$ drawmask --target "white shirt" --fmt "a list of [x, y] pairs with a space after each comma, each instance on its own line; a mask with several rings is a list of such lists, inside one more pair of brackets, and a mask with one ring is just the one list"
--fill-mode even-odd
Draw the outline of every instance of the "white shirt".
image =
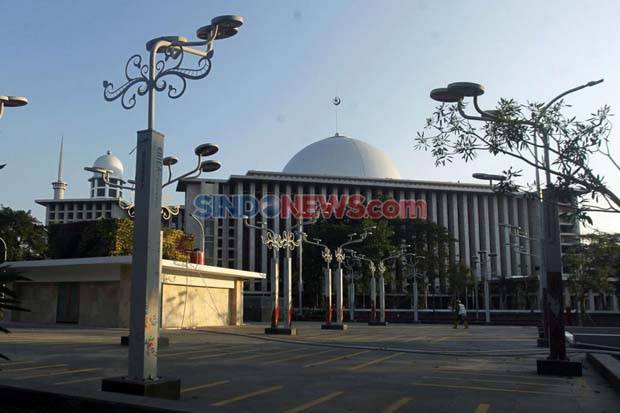
[[460, 303], [459, 305], [458, 303], [459, 308], [458, 313], [460, 315], [466, 315], [466, 309], [464, 305], [465, 304]]

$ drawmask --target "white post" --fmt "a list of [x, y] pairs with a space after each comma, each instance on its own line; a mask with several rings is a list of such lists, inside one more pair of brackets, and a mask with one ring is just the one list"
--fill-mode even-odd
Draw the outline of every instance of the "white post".
[[326, 283], [326, 325], [331, 325], [332, 317], [332, 268], [328, 265], [326, 269], [326, 278], [327, 276]]
[[129, 364], [128, 371], [130, 379], [143, 381], [157, 379], [157, 355], [159, 322], [161, 255], [161, 199], [163, 144], [164, 136], [158, 132], [150, 129], [138, 132], [137, 146], [134, 233], [134, 250], [132, 261], [130, 320]]
[[271, 287], [272, 293], [272, 307], [271, 328], [274, 329], [278, 328], [279, 318], [279, 257], [278, 250], [274, 248], [273, 252], [272, 265], [272, 283]]
[[414, 271], [413, 284], [413, 302], [414, 318], [414, 322], [418, 323], [419, 319], [419, 316], [418, 311], [419, 307], [418, 300], [418, 289], [417, 278]]
[[285, 270], [284, 268], [283, 283], [283, 288], [284, 312], [285, 328], [291, 328], [292, 318], [292, 259], [290, 250], [287, 247], [286, 252], [286, 256], [284, 262]]
[[376, 321], [376, 297], [377, 293], [376, 288], [376, 279], [373, 272], [371, 276], [370, 286], [371, 304], [371, 321]]
[[380, 306], [380, 320], [383, 324], [386, 320], [385, 319], [385, 281], [382, 273], [379, 278], [379, 284]]
[[337, 318], [337, 324], [342, 325], [343, 323], [343, 309], [344, 311], [343, 304], [343, 269], [339, 266], [337, 270], [336, 279], [336, 296]]
[[355, 305], [355, 285], [353, 277], [353, 274], [351, 274], [350, 285], [349, 283], [348, 290], [349, 312], [351, 321], [354, 321]]

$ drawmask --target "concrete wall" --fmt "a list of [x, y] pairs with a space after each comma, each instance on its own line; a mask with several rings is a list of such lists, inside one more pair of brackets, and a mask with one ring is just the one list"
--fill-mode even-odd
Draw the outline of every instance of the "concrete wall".
[[88, 326], [117, 327], [119, 316], [119, 282], [84, 282], [80, 284], [79, 325]]
[[12, 321], [40, 323], [55, 323], [57, 311], [57, 298], [58, 288], [56, 283], [15, 283], [14, 288], [21, 301], [20, 306], [30, 310], [30, 312], [12, 311], [11, 318]]
[[120, 281], [118, 299], [118, 322], [117, 326], [121, 328], [128, 328], [129, 326], [130, 307], [131, 285], [131, 266], [122, 266], [120, 272]]
[[210, 326], [221, 326], [228, 325], [230, 321], [229, 312], [230, 299], [229, 296], [229, 289], [219, 288], [163, 284], [162, 307], [162, 328], [180, 328]]

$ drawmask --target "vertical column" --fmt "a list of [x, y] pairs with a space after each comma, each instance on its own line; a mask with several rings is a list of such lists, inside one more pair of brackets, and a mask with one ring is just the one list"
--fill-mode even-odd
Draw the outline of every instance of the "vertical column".
[[[244, 246], [243, 242], [244, 228], [243, 219], [235, 219], [235, 245], [236, 245], [234, 254], [235, 258], [235, 268], [243, 271]], [[244, 193], [244, 186], [243, 181], [237, 183], [236, 188], [236, 192], [237, 196], [241, 198]]]
[[[290, 328], [292, 320], [292, 253], [289, 248], [285, 248], [284, 268], [283, 279], [283, 303], [284, 317], [286, 328]], [[289, 213], [285, 218], [285, 228], [287, 232], [290, 232], [292, 227], [291, 222], [292, 219]], [[292, 197], [291, 186], [290, 184], [286, 184], [285, 189], [286, 196], [290, 198]]]
[[[249, 258], [248, 269], [251, 271], [257, 271], [256, 264], [256, 230], [253, 228], [249, 228], [248, 235], [248, 240]], [[251, 197], [256, 197], [256, 187], [254, 182], [251, 182], [249, 186], [249, 193]], [[255, 217], [252, 213], [249, 218], [250, 225], [256, 225], [255, 221]], [[250, 291], [255, 291], [255, 281], [249, 281]]]
[[452, 236], [455, 241], [455, 256], [451, 257], [453, 262], [458, 262], [456, 255], [460, 255], [460, 250], [459, 227], [458, 204], [458, 193], [452, 193], [451, 200], [451, 212], [450, 216], [451, 230]]
[[[520, 276], [523, 275], [523, 269], [521, 265], [522, 261], [521, 247], [522, 241], [521, 236], [515, 236], [512, 242], [517, 246], [512, 246], [511, 251], [512, 249], [512, 269], [514, 275], [515, 273]], [[512, 210], [512, 225], [516, 227], [514, 231], [520, 234], [521, 224], [519, 220], [518, 201], [517, 196], [511, 198]]]
[[533, 244], [531, 240], [529, 217], [529, 202], [527, 197], [520, 198], [521, 208], [519, 208], [520, 214], [520, 220], [522, 228], [524, 233], [528, 238], [522, 240], [525, 244], [524, 252], [528, 253], [522, 257], [523, 269], [523, 275], [528, 276], [533, 275], [532, 254], [534, 253], [533, 248]]
[[[463, 235], [461, 239], [462, 249], [464, 256], [464, 262], [466, 266], [470, 267], [471, 263], [470, 244], [469, 212], [468, 197], [467, 193], [462, 193], [462, 204], [461, 213], [462, 221]], [[463, 257], [460, 258], [463, 259]]]
[[[267, 248], [265, 244], [261, 242], [261, 272], [267, 274], [268, 270], [268, 257]], [[261, 197], [265, 197], [268, 193], [268, 187], [267, 183], [263, 183], [261, 188]], [[261, 291], [267, 291], [267, 280], [265, 279], [261, 281]], [[268, 221], [263, 214], [260, 221], [268, 224]], [[263, 234], [259, 235], [265, 235], [263, 230]]]
[[438, 221], [438, 211], [437, 194], [434, 190], [431, 194], [431, 208], [430, 213], [432, 222], [437, 223]]
[[499, 277], [503, 274], [501, 263], [501, 250], [500, 231], [499, 222], [500, 224], [499, 211], [499, 207], [498, 196], [495, 194], [491, 195], [491, 209], [493, 217], [491, 222], [493, 223], [492, 228], [493, 240], [495, 256], [495, 269], [496, 273], [495, 275]]
[[164, 135], [153, 130], [138, 131], [137, 140], [136, 180], [134, 231], [134, 252], [132, 258], [130, 317], [129, 367], [128, 371], [130, 379], [142, 381], [157, 379], [157, 358], [160, 298], [161, 252], [161, 227], [162, 165], [164, 142]]
[[[299, 314], [303, 316], [303, 242], [300, 242], [297, 248], [298, 270], [298, 302]], [[297, 190], [298, 196], [304, 196], [304, 189], [302, 184], [299, 184]], [[306, 229], [301, 224], [298, 231], [302, 232]], [[303, 222], [303, 217], [301, 217], [301, 222]]]
[[[222, 217], [222, 243], [221, 247], [222, 255], [221, 253], [222, 259], [222, 266], [229, 269], [229, 223], [230, 219], [227, 215]], [[225, 183], [223, 186], [223, 193], [230, 196], [229, 186]]]
[[[480, 245], [480, 235], [479, 212], [479, 195], [473, 193], [472, 198], [472, 223], [473, 227], [471, 230], [473, 234], [473, 251], [471, 251], [471, 256], [480, 258], [478, 252], [481, 250]], [[474, 298], [473, 303], [477, 310], [479, 309], [478, 298], [478, 292], [479, 280], [481, 280], [481, 268], [484, 264], [478, 260], [478, 264], [476, 267], [476, 271], [474, 277], [475, 284], [474, 293]]]
[[[511, 253], [512, 249], [511, 242], [512, 244], [511, 228], [505, 226], [501, 229], [503, 234], [502, 238], [504, 246], [503, 250], [504, 252], [504, 265], [505, 271], [504, 273], [505, 277], [512, 277], [513, 273], [512, 262], [512, 255]], [[510, 225], [509, 200], [507, 196], [502, 196], [502, 209], [503, 213], [502, 217], [504, 225]]]

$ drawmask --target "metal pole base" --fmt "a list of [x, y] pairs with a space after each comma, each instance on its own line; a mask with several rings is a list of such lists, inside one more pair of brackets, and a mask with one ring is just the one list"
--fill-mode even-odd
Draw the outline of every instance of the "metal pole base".
[[557, 360], [537, 359], [537, 375], [553, 375], [573, 377], [575, 376], [582, 377], [582, 363], [577, 361], [561, 360]]
[[269, 328], [265, 328], [265, 334], [280, 335], [297, 335], [297, 329], [295, 328], [290, 328], [278, 327], [274, 328], [268, 327]]
[[326, 330], [347, 330], [348, 328], [349, 327], [345, 324], [342, 324], [335, 323], [331, 324], [325, 324], [321, 325], [321, 329]]
[[[160, 336], [158, 339], [158, 348], [162, 348], [169, 347], [170, 342], [168, 337]], [[131, 336], [127, 335], [125, 336], [121, 336], [121, 339], [120, 344], [123, 346], [128, 346], [130, 341], [130, 337]]]
[[368, 324], [370, 326], [387, 326], [388, 324], [388, 322], [386, 321], [369, 321]]
[[102, 380], [101, 387], [102, 391], [121, 393], [133, 395], [174, 400], [179, 400], [181, 383], [179, 378], [159, 378], [155, 380], [133, 380], [126, 377], [115, 377], [113, 378], [106, 378]]

